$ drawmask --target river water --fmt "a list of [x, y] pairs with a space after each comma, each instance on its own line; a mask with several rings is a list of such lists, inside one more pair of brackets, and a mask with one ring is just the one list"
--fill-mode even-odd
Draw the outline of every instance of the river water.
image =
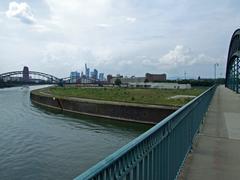
[[13, 88], [0, 89], [0, 179], [32, 179], [36, 180], [41, 179], [72, 179], [96, 163], [124, 145], [148, 129], [150, 126], [139, 124], [122, 122], [98, 118], [94, 118], [86, 116], [72, 115], [41, 108], [32, 104], [30, 100], [30, 90], [40, 87], [23, 88], [19, 87]]

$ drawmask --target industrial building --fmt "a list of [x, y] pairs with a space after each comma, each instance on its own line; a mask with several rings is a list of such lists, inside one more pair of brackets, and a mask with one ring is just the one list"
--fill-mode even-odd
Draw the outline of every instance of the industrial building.
[[128, 77], [124, 77], [120, 75], [115, 76], [113, 77], [112, 75], [108, 75], [107, 77], [107, 81], [110, 83], [114, 83], [116, 79], [120, 79], [122, 84], [137, 83], [151, 82], [155, 82], [166, 81], [167, 76], [165, 75], [167, 74], [154, 74], [146, 73], [145, 77], [134, 77], [136, 76]]
[[144, 83], [144, 82], [142, 83], [130, 83], [129, 82], [128, 87], [146, 88], [150, 88], [165, 89], [191, 89], [191, 85], [190, 84], [186, 84], [170, 83], [154, 83], [148, 82]]
[[136, 76], [128, 77], [124, 77], [120, 76], [122, 77], [112, 77], [110, 81], [110, 83], [114, 83], [116, 79], [120, 79], [122, 81], [120, 82], [124, 84], [133, 83], [137, 83], [144, 82], [146, 78], [144, 77], [134, 77]]
[[152, 82], [161, 81], [165, 81], [167, 78], [166, 74], [154, 74], [146, 73], [145, 78], [148, 80], [146, 81]]

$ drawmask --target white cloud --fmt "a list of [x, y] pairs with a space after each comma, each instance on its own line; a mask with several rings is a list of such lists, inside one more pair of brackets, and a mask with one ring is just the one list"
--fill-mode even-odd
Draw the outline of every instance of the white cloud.
[[[159, 1], [151, 0], [147, 2], [143, 1], [135, 1], [123, 0], [119, 1], [109, 0], [47, 0], [33, 1], [15, 0], [16, 2], [9, 3], [9, 10], [2, 15], [0, 11], [1, 31], [2, 48], [8, 42], [11, 50], [4, 52], [0, 47], [0, 52], [5, 53], [8, 58], [11, 54], [17, 62], [18, 57], [28, 60], [28, 64], [33, 64], [44, 71], [48, 68], [49, 72], [54, 71], [59, 74], [63, 73], [68, 74], [69, 70], [80, 68], [86, 62], [92, 67], [100, 69], [105, 69], [105, 73], [125, 73], [141, 75], [147, 72], [153, 72], [158, 73], [163, 72], [176, 73], [180, 66], [181, 69], [195, 67], [195, 64], [199, 65], [203, 64], [207, 66], [227, 53], [227, 49], [232, 32], [239, 24], [240, 17], [237, 10], [236, 6], [229, 7], [223, 4], [223, 0], [217, 4], [211, 1], [186, 1], [180, 0], [177, 4], [174, 0], [166, 1]], [[17, 37], [21, 39], [22, 44], [26, 44], [30, 47], [35, 47], [39, 53], [37, 58], [36, 52], [30, 51], [23, 52], [19, 51], [19, 45], [12, 39]], [[5, 18], [6, 15], [17, 20], [32, 26], [25, 26]], [[6, 9], [6, 3], [1, 2], [0, 7]], [[209, 66], [209, 70], [208, 74], [211, 74], [212, 67]], [[34, 58], [29, 58], [29, 54], [33, 54]], [[39, 61], [33, 61], [33, 59], [39, 59]]]
[[[78, 45], [74, 44], [70, 44], [57, 42], [53, 42], [48, 44], [47, 44], [44, 50], [42, 59], [39, 63], [46, 69], [52, 69], [52, 72], [56, 70], [55, 74], [59, 74], [59, 76], [63, 76], [60, 73], [69, 72], [72, 70], [79, 70], [79, 68], [83, 69], [84, 63], [94, 61], [94, 64], [96, 58], [94, 54], [89, 49], [85, 48], [80, 48]], [[59, 71], [62, 70], [62, 72]]]
[[38, 24], [34, 24], [31, 28], [31, 30], [42, 33], [43, 32], [47, 32], [51, 30], [51, 29], [44, 25]]
[[7, 12], [6, 11], [6, 16], [10, 18], [12, 17], [17, 18], [22, 22], [28, 24], [33, 24], [37, 21], [36, 20], [33, 14], [30, 6], [25, 2], [20, 3], [14, 2], [10, 2], [9, 4], [9, 8]]
[[130, 22], [131, 23], [135, 23], [136, 22], [136, 18], [134, 17], [126, 17], [126, 21]]
[[171, 50], [166, 54], [162, 56], [159, 60], [160, 64], [165, 65], [174, 65], [172, 66], [180, 65], [184, 65], [182, 64], [188, 65], [193, 64], [195, 60], [191, 51], [189, 48], [185, 48], [185, 47], [181, 45], [177, 45], [173, 50]]
[[167, 68], [175, 68], [181, 66], [190, 66], [194, 64], [202, 64], [214, 62], [215, 60], [214, 58], [206, 56], [205, 54], [198, 54], [194, 52], [189, 48], [187, 48], [182, 45], [178, 45], [172, 50], [171, 50], [166, 54], [162, 56], [159, 60], [159, 64], [166, 67]]
[[62, 1], [56, 0], [46, 0], [46, 2], [49, 6], [52, 12], [59, 13], [61, 12], [65, 14], [76, 14], [76, 13], [81, 15], [90, 16], [96, 17], [96, 15], [100, 15], [108, 8], [111, 3], [111, 0], [60, 0]]
[[110, 24], [100, 23], [102, 24], [98, 24], [96, 25], [97, 27], [106, 28], [112, 27], [112, 25]]

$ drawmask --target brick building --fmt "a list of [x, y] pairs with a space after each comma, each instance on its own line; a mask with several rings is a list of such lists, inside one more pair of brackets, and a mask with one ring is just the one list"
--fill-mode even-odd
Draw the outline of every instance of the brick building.
[[166, 74], [154, 74], [146, 73], [145, 78], [146, 76], [146, 78], [149, 82], [160, 81], [165, 81], [167, 77], [166, 78]]

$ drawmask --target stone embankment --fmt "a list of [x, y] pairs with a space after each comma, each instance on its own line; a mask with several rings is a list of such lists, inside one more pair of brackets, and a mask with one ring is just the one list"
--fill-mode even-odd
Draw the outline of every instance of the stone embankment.
[[57, 109], [62, 111], [76, 113], [80, 114], [113, 119], [119, 120], [136, 122], [150, 124], [155, 124], [159, 122], [166, 117], [178, 109], [178, 107], [164, 106], [152, 105], [148, 105], [128, 103], [116, 102], [97, 100], [79, 98], [69, 97], [56, 97], [50, 94], [42, 92], [41, 90], [33, 90], [30, 95], [30, 97], [33, 103], [47, 107]]

